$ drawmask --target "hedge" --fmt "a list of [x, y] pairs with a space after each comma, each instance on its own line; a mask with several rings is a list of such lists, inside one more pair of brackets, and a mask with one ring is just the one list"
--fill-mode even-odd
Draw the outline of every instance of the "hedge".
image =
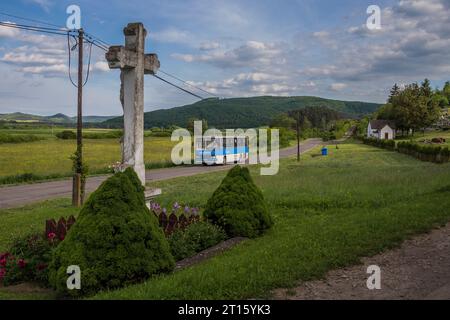
[[393, 140], [384, 140], [373, 138], [363, 138], [363, 143], [366, 144], [386, 149], [413, 156], [422, 161], [426, 161], [438, 163], [450, 162], [450, 151], [448, 147], [435, 146], [431, 145], [422, 145], [415, 142], [409, 141], [402, 141], [397, 143]]
[[42, 140], [46, 139], [45, 138], [34, 135], [29, 134], [27, 135], [22, 135], [8, 134], [0, 133], [0, 144], [5, 143], [24, 143], [37, 141]]

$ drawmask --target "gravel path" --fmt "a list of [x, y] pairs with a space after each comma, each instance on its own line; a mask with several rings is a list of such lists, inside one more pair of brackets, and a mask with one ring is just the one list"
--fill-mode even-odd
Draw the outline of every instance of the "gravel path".
[[[327, 275], [325, 280], [305, 282], [293, 289], [279, 289], [274, 291], [274, 298], [279, 299], [298, 299], [302, 300], [317, 299], [360, 299], [364, 300], [381, 299], [450, 299], [450, 223], [443, 227], [406, 241], [399, 248], [368, 258], [361, 259], [364, 264], [331, 271]], [[368, 290], [366, 284], [368, 274], [366, 273], [368, 265], [378, 265], [381, 269], [381, 290]]]

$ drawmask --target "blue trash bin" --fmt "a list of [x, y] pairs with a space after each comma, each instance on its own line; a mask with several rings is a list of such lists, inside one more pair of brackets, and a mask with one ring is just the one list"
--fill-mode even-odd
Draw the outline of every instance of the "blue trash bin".
[[328, 154], [328, 149], [325, 147], [324, 146], [321, 150], [322, 154], [322, 156], [327, 156]]

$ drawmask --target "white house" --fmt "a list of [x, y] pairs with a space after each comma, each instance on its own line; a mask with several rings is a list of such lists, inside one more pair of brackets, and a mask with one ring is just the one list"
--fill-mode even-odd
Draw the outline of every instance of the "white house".
[[379, 139], [386, 139], [390, 140], [395, 138], [396, 131], [396, 127], [394, 122], [393, 121], [385, 120], [371, 120], [368, 125], [367, 132], [367, 137], [373, 137]]

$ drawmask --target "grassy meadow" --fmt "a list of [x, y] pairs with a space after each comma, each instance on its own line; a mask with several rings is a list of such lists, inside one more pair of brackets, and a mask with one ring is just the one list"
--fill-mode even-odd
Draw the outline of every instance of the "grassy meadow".
[[[27, 135], [31, 134], [39, 137], [44, 140], [21, 143], [0, 143], [0, 181], [4, 178], [27, 173], [31, 173], [37, 176], [46, 177], [50, 178], [71, 175], [72, 162], [70, 157], [76, 149], [76, 140], [63, 140], [55, 138], [55, 134], [63, 130], [62, 128], [38, 128], [34, 129], [6, 129], [0, 130], [0, 134], [5, 133], [12, 135]], [[106, 172], [109, 165], [121, 160], [121, 155], [119, 139], [115, 138], [111, 139], [84, 139], [84, 158], [88, 165], [91, 173], [99, 173]], [[170, 161], [170, 153], [174, 143], [170, 141], [170, 137], [145, 137], [144, 156], [147, 167], [155, 167], [167, 165]], [[111, 130], [103, 129], [84, 129], [84, 134], [106, 134]]]
[[449, 146], [450, 148], [450, 131], [432, 131], [428, 132], [425, 132], [425, 134], [418, 133], [417, 132], [413, 138], [416, 142], [422, 143], [426, 140], [430, 140], [433, 138], [438, 137], [443, 138], [447, 141], [443, 144], [440, 145], [443, 146]]
[[[251, 172], [256, 184], [262, 189], [275, 223], [273, 228], [262, 237], [245, 241], [228, 251], [207, 261], [171, 274], [152, 278], [144, 283], [109, 292], [102, 292], [93, 298], [100, 299], [215, 299], [261, 298], [270, 297], [271, 290], [282, 287], [290, 287], [302, 281], [323, 277], [328, 270], [358, 263], [361, 257], [370, 256], [398, 245], [405, 239], [415, 234], [425, 232], [450, 220], [450, 164], [437, 164], [419, 161], [408, 156], [351, 141], [336, 148], [330, 147], [328, 157], [310, 157], [313, 152], [303, 155], [300, 164], [293, 158], [281, 159], [279, 173], [274, 176], [260, 176], [258, 166], [251, 167]], [[1, 210], [0, 248], [5, 248], [13, 236], [42, 229], [46, 218], [76, 213], [69, 205], [68, 199], [50, 201], [17, 209]], [[157, 200], [164, 205], [170, 205], [174, 202], [202, 207], [227, 172], [215, 172], [151, 183], [152, 186], [163, 188], [163, 193]]]

